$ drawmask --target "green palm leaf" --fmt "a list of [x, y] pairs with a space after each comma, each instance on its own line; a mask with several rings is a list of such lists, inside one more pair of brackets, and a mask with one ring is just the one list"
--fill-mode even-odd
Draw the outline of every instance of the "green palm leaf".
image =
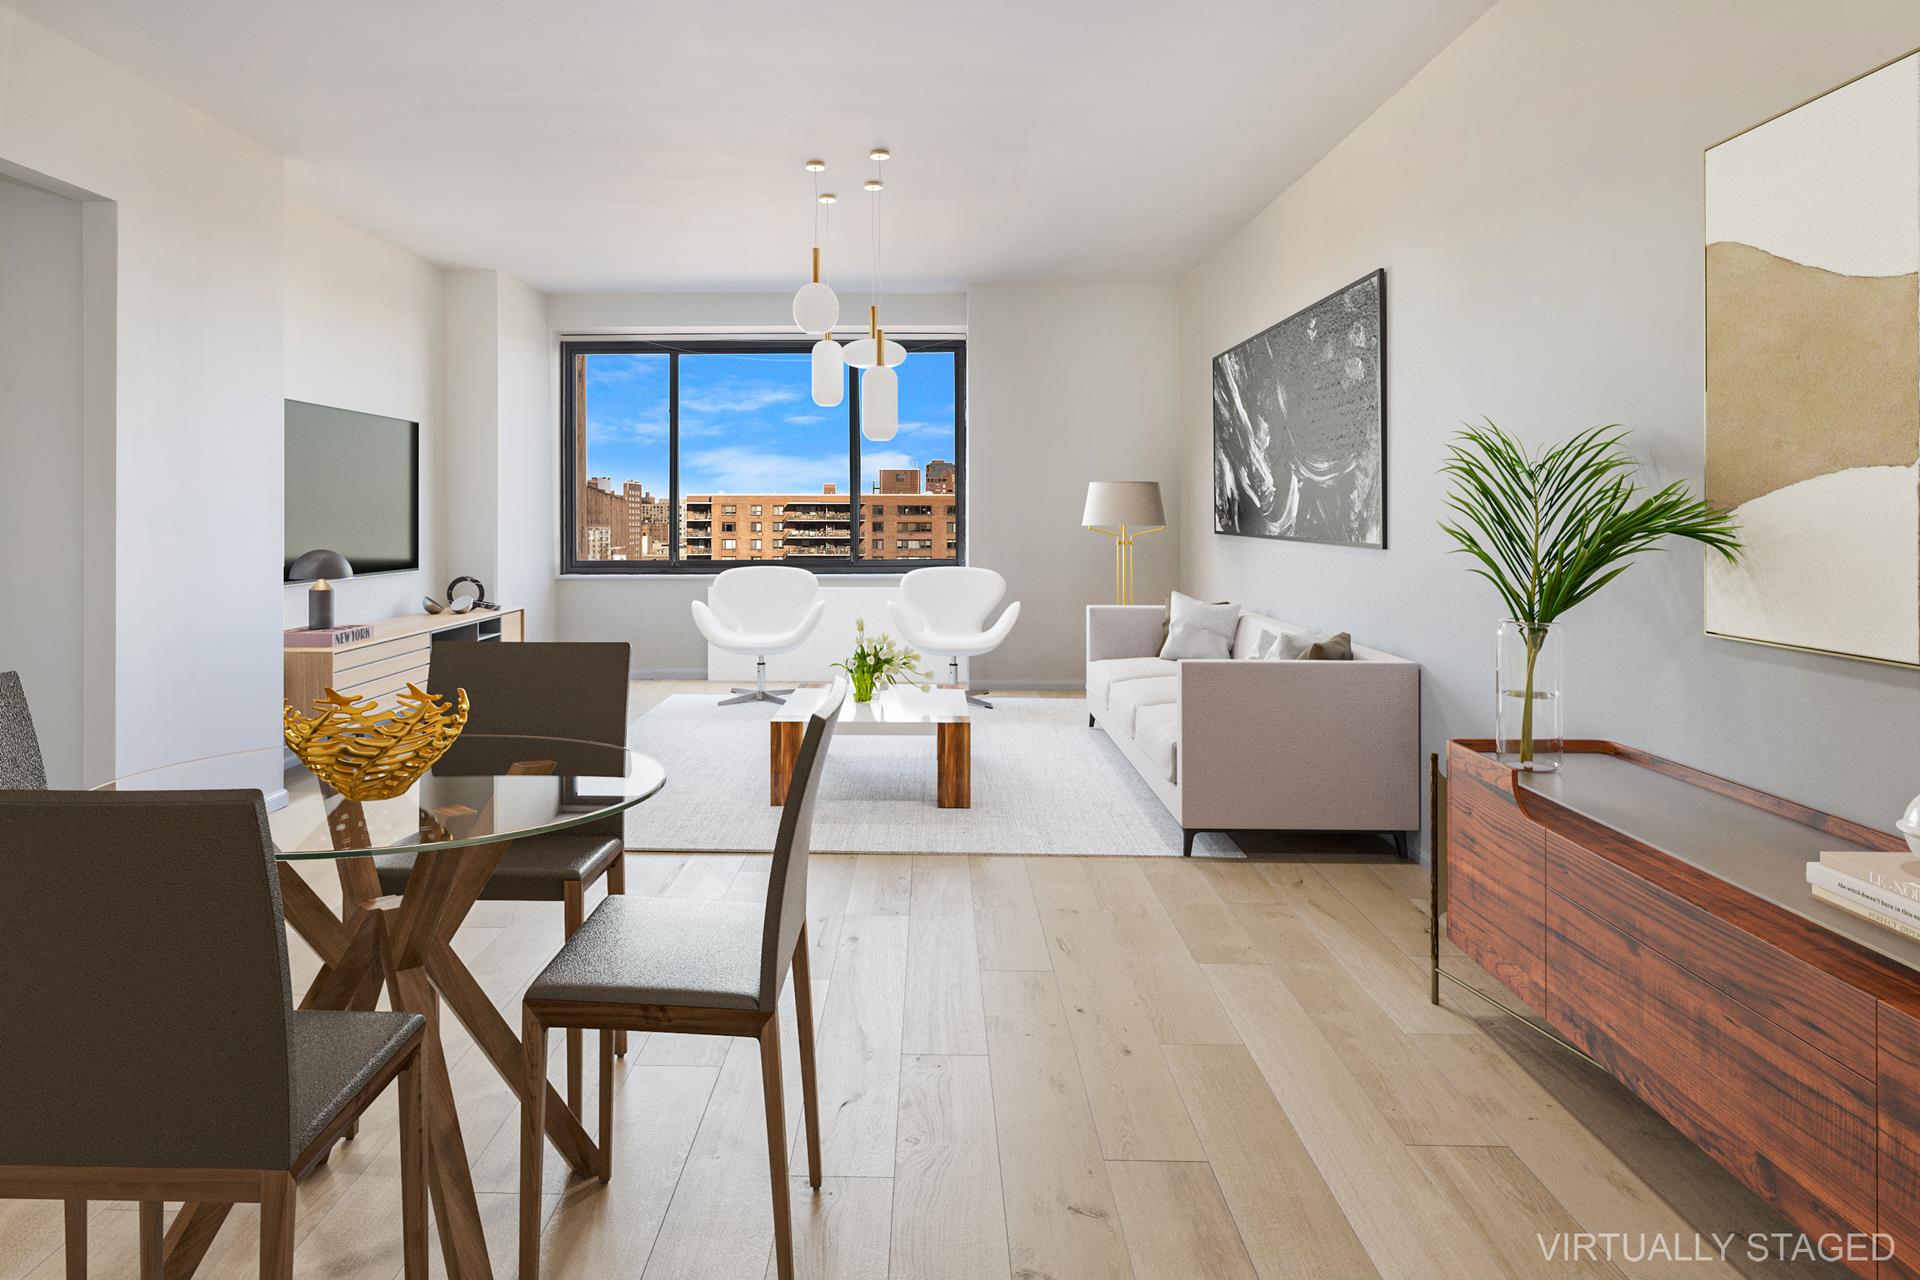
[[1698, 542], [1732, 562], [1743, 552], [1738, 526], [1730, 513], [1694, 496], [1681, 481], [1644, 496], [1634, 477], [1638, 464], [1627, 447], [1625, 430], [1611, 424], [1588, 429], [1532, 454], [1507, 432], [1490, 422], [1462, 427], [1440, 470], [1453, 482], [1445, 501], [1455, 517], [1440, 524], [1458, 551], [1474, 559], [1472, 571], [1492, 583], [1512, 617], [1532, 630], [1544, 629], [1618, 577], [1643, 552], [1654, 550], [1669, 536]]

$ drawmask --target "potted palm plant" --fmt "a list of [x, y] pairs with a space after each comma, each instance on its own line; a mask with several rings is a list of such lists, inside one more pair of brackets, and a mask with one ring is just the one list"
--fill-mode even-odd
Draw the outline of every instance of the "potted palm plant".
[[1678, 480], [1644, 497], [1635, 479], [1638, 464], [1625, 445], [1626, 432], [1613, 424], [1590, 429], [1531, 454], [1511, 435], [1490, 422], [1461, 429], [1441, 470], [1453, 479], [1447, 503], [1458, 518], [1440, 524], [1460, 551], [1479, 562], [1472, 570], [1495, 586], [1510, 615], [1497, 631], [1496, 738], [1498, 754], [1524, 770], [1557, 770], [1563, 745], [1560, 672], [1564, 642], [1559, 619], [1623, 573], [1634, 558], [1671, 536], [1699, 542], [1732, 562], [1743, 552], [1732, 514], [1696, 497]]

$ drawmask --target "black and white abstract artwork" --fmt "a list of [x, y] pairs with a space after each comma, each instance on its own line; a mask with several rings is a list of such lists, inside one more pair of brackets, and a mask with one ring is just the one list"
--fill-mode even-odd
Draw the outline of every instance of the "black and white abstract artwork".
[[1216, 356], [1213, 363], [1214, 525], [1216, 533], [1379, 548], [1385, 548], [1385, 381], [1384, 270], [1378, 270]]

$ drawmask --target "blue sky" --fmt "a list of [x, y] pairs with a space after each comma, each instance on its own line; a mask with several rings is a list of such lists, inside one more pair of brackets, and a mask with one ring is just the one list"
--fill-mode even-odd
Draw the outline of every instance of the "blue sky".
[[[845, 404], [826, 410], [811, 402], [808, 355], [783, 354], [684, 354], [680, 361], [681, 493], [817, 492], [828, 482], [845, 489], [848, 466]], [[662, 497], [667, 493], [669, 357], [662, 354], [599, 353], [586, 357], [588, 463], [590, 475], [611, 477], [617, 489], [626, 480], [639, 480]], [[900, 365], [900, 430], [893, 440], [862, 448], [863, 489], [872, 488], [879, 468], [922, 467], [934, 457], [953, 461], [953, 354], [919, 352]]]

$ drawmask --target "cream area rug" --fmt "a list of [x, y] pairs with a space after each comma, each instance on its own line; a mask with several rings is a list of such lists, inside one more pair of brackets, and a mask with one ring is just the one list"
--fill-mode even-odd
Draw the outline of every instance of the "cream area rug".
[[[813, 848], [818, 852], [1062, 855], [1180, 855], [1181, 829], [1102, 731], [1088, 728], [1085, 702], [1078, 698], [995, 698], [992, 710], [975, 708], [972, 732], [972, 808], [938, 809], [933, 736], [839, 736], [832, 740], [815, 817]], [[717, 706], [718, 696], [684, 694], [669, 698], [636, 720], [629, 745], [663, 762], [668, 780], [664, 790], [629, 813], [626, 841], [635, 850], [694, 851], [770, 850], [780, 811], [769, 803], [768, 757], [772, 704]], [[1195, 853], [1238, 853], [1225, 836], [1202, 835]]]

